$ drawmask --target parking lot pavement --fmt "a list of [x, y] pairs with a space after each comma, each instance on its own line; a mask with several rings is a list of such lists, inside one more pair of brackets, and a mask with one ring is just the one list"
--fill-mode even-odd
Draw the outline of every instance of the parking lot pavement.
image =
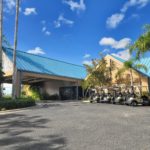
[[93, 104], [78, 102], [56, 102], [54, 103], [41, 104], [35, 107], [29, 108], [26, 110], [16, 112], [2, 115], [0, 115], [0, 150], [150, 150], [150, 107], [132, 107], [119, 105], [103, 104]]

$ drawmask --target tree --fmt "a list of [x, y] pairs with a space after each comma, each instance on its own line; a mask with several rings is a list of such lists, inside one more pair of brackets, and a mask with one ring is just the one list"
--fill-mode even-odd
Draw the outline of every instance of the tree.
[[[2, 74], [2, 31], [3, 17], [3, 0], [0, 0], [0, 75], [1, 73], [0, 77]], [[2, 86], [0, 81], [0, 99], [2, 96]]]
[[150, 25], [145, 25], [144, 28], [144, 32], [137, 40], [134, 44], [129, 47], [130, 51], [130, 53], [135, 52], [136, 52], [136, 59], [140, 59], [140, 57], [144, 55], [146, 52], [150, 51]]
[[87, 92], [90, 88], [95, 88], [105, 86], [110, 85], [111, 81], [112, 81], [111, 72], [114, 67], [113, 65], [115, 64], [111, 63], [112, 66], [108, 66], [108, 63], [104, 58], [103, 56], [102, 59], [97, 60], [99, 59], [92, 60], [92, 65], [85, 65], [85, 67], [87, 71], [87, 78], [83, 81], [82, 86], [85, 90], [86, 88], [86, 94]]
[[[117, 79], [115, 80], [118, 85], [125, 84], [123, 85], [130, 86], [131, 83], [130, 78], [130, 74], [127, 74], [123, 76], [122, 75], [121, 73], [118, 73], [115, 78]], [[119, 72], [119, 71], [118, 70], [118, 72]]]
[[13, 75], [12, 79], [13, 83], [12, 98], [12, 99], [16, 99], [16, 85], [17, 75], [16, 60], [16, 53], [18, 38], [18, 25], [19, 11], [19, 4], [20, 0], [16, 0], [16, 11], [15, 26], [14, 41], [14, 45], [13, 60]]
[[[129, 60], [124, 62], [124, 64], [122, 68], [118, 70], [117, 75], [116, 73], [116, 77], [119, 76], [121, 76], [124, 72], [129, 71], [130, 77], [130, 81], [131, 91], [134, 92], [134, 88], [133, 75], [133, 69], [138, 71], [138, 69], [145, 69], [143, 70], [147, 71], [147, 67], [145, 65], [138, 63], [137, 63], [136, 59], [131, 59]], [[141, 76], [139, 73], [140, 90], [140, 96], [142, 92], [142, 87]]]

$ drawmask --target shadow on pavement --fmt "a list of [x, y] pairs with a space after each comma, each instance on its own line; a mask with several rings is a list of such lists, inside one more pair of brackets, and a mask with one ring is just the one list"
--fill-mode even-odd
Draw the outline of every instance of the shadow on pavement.
[[[63, 137], [59, 135], [52, 135], [48, 133], [48, 136], [47, 133], [51, 130], [47, 130], [51, 127], [48, 126], [49, 121], [50, 123], [51, 121], [52, 120], [45, 118], [44, 118], [41, 116], [32, 116], [30, 117], [26, 115], [22, 114], [6, 114], [8, 115], [4, 115], [0, 116], [0, 149], [4, 150], [6, 147], [6, 149], [17, 150], [62, 150], [66, 145], [66, 139]], [[43, 135], [39, 134], [41, 133], [36, 131], [41, 130], [43, 130], [46, 129], [46, 131], [45, 131], [47, 136]]]
[[63, 150], [65, 148], [66, 144], [66, 139], [62, 137], [61, 137], [58, 135], [53, 135], [43, 138], [44, 141], [42, 142], [38, 142], [38, 141], [32, 144], [17, 146], [16, 145], [15, 150]]

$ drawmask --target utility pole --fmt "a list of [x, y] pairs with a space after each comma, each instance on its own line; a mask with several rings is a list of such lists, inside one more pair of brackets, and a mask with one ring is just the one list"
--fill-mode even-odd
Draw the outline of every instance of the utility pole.
[[20, 0], [16, 0], [16, 10], [15, 25], [14, 39], [14, 43], [13, 58], [13, 72], [12, 81], [13, 85], [12, 90], [12, 99], [15, 100], [16, 98], [16, 89], [17, 75], [16, 60], [16, 51], [17, 47], [18, 33], [18, 25], [19, 11], [19, 4]]
[[[2, 71], [2, 39], [3, 33], [2, 32], [3, 18], [3, 0], [0, 0], [0, 71]], [[0, 82], [0, 100], [2, 96], [2, 85]]]

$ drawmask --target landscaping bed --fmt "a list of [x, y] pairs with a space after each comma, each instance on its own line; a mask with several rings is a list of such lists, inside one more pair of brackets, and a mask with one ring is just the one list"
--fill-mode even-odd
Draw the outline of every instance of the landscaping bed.
[[29, 99], [19, 99], [15, 100], [7, 99], [3, 99], [5, 100], [0, 100], [0, 111], [5, 110], [15, 109], [28, 107], [36, 105], [35, 100]]

